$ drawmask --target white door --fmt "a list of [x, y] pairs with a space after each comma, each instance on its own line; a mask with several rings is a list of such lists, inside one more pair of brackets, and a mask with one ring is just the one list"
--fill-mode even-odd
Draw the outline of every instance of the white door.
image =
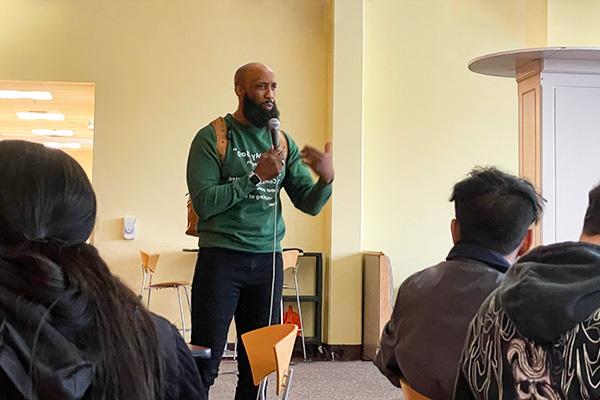
[[544, 196], [548, 201], [543, 222], [543, 240], [545, 244], [564, 241], [576, 241], [580, 235], [587, 203], [588, 192], [592, 187], [600, 182], [600, 75], [587, 75], [548, 73], [542, 73], [542, 184]]

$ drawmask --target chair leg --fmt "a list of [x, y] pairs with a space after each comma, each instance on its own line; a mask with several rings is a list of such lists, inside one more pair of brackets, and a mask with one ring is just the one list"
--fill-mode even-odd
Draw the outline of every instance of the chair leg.
[[293, 369], [289, 367], [284, 383], [284, 390], [282, 396], [282, 400], [287, 400], [290, 388], [293, 375]]
[[258, 391], [257, 395], [257, 399], [260, 400], [266, 400], [266, 393], [267, 381], [267, 377], [260, 382]]
[[[190, 313], [190, 319], [191, 317], [191, 312], [192, 314], [190, 298], [187, 286], [183, 286], [185, 296], [186, 296], [187, 303], [188, 305], [188, 309]], [[191, 339], [191, 326], [190, 326], [189, 330], [190, 334], [190, 341]], [[191, 324], [191, 322], [189, 323]]]
[[188, 308], [191, 314], [191, 306], [190, 297], [189, 295], [187, 286], [181, 286], [183, 287], [187, 302], [188, 306]]
[[186, 329], [184, 315], [183, 310], [183, 306], [180, 293], [180, 288], [179, 286], [175, 286], [175, 288], [177, 292], [177, 294], [179, 305], [180, 314], [182, 326], [182, 336], [185, 342], [185, 335]]
[[233, 360], [234, 362], [237, 358], [237, 348], [238, 344], [237, 333], [236, 336], [234, 343], [233, 356]]
[[300, 320], [301, 328], [300, 330], [302, 345], [304, 361], [305, 363], [307, 360], [305, 340], [304, 330], [304, 326], [301, 308], [299, 293], [299, 289], [296, 271], [295, 270], [293, 274], [294, 278], [296, 298], [299, 316]]
[[232, 361], [236, 361], [237, 357], [238, 338], [238, 334], [236, 329], [236, 335], [234, 341], [234, 346], [232, 351], [229, 350], [228, 347], [229, 342], [228, 341], [229, 333], [227, 336], [227, 340], [226, 340], [223, 354], [223, 358], [227, 358], [231, 357]]
[[148, 294], [147, 299], [147, 309], [149, 310], [151, 294], [152, 293], [152, 289], [148, 288], [147, 290]]
[[142, 278], [140, 291], [140, 295], [139, 296], [141, 302], [143, 298], [143, 296], [144, 288], [146, 279], [146, 275], [142, 270]]

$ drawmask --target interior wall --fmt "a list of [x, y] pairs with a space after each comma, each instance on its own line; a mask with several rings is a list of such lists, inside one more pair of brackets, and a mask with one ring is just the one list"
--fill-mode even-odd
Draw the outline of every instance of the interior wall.
[[364, 62], [364, 2], [360, 0], [351, 0], [335, 2], [333, 24], [332, 117], [334, 148], [334, 165], [336, 172], [331, 217], [331, 261], [327, 277], [327, 297], [326, 342], [332, 344], [359, 345], [362, 341], [362, 257], [363, 157], [363, 136]]
[[548, 0], [548, 46], [587, 46], [596, 47], [600, 46], [600, 26], [598, 23], [600, 16], [600, 2], [593, 0]]
[[[135, 290], [139, 290], [140, 276], [138, 251], [142, 249], [161, 253], [156, 280], [192, 278], [195, 256], [180, 249], [196, 246], [195, 239], [185, 236], [185, 166], [190, 143], [196, 132], [215, 117], [234, 110], [237, 104], [232, 83], [235, 68], [247, 62], [262, 61], [274, 68], [278, 81], [278, 101], [282, 114], [282, 127], [292, 135], [301, 148], [305, 143], [323, 147], [327, 134], [328, 82], [330, 45], [329, 0], [298, 1], [244, 0], [196, 1], [110, 0], [99, 2], [57, 0], [50, 2], [31, 0], [3, 0], [0, 33], [0, 79], [42, 80], [92, 82], [96, 83], [96, 99], [93, 180], [99, 203], [99, 209], [94, 242], [114, 272]], [[289, 231], [283, 245], [303, 248], [308, 251], [326, 251], [326, 213], [314, 219], [294, 210], [287, 199], [283, 207]], [[151, 308], [178, 323], [175, 294], [166, 292], [154, 295]], [[122, 239], [122, 216], [137, 217], [137, 238], [131, 242]]]
[[484, 76], [470, 72], [467, 68], [468, 61], [484, 54], [518, 48], [544, 46], [546, 37], [546, 3], [542, 1], [513, 0], [499, 1], [466, 0], [458, 1], [432, 0], [366, 0], [364, 219], [364, 249], [369, 250], [382, 250], [391, 257], [396, 287], [410, 274], [443, 260], [452, 245], [449, 227], [454, 214], [449, 198], [453, 184], [462, 179], [476, 165], [493, 165], [512, 173], [518, 173], [518, 130], [516, 84], [514, 80]]

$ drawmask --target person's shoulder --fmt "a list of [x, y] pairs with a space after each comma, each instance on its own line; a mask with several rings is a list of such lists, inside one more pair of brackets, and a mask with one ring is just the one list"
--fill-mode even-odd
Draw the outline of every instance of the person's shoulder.
[[[441, 288], [451, 289], [455, 286], [470, 282], [474, 280], [479, 281], [487, 288], [489, 286], [488, 292], [496, 288], [499, 284], [503, 274], [491, 268], [481, 268], [478, 262], [465, 262], [453, 260], [444, 260], [436, 264], [425, 268], [412, 274], [401, 283], [399, 290], [399, 296], [402, 294], [408, 294], [413, 295], [418, 293], [425, 294], [436, 291]], [[488, 284], [489, 280], [493, 281]]]
[[215, 130], [211, 122], [200, 129], [196, 134], [192, 142], [192, 147], [209, 145], [210, 146], [215, 146], [216, 140], [215, 134]]
[[[164, 318], [150, 312], [150, 318], [154, 324], [160, 348], [162, 349], [163, 356], [167, 359], [167, 364], [173, 364], [169, 367], [177, 369], [178, 359], [180, 358], [181, 354], [180, 348], [185, 348], [185, 352], [190, 353], [188, 348], [176, 327], [170, 322]], [[191, 358], [191, 353], [189, 355]]]
[[443, 273], [443, 269], [440, 268], [443, 263], [444, 262], [425, 268], [410, 275], [402, 282], [398, 290], [398, 297], [413, 297], [417, 295], [426, 293], [434, 289], [442, 277]]
[[446, 262], [447, 261], [443, 261], [439, 263], [422, 269], [412, 274], [403, 281], [401, 287], [405, 285], [408, 286], [429, 282], [431, 279], [439, 277], [444, 271], [443, 267]]
[[297, 146], [292, 136], [289, 132], [289, 131], [285, 129], [281, 129], [280, 132], [282, 134], [286, 141], [288, 145], [288, 147], [292, 148], [297, 148]]
[[285, 136], [286, 140], [291, 141], [289, 140], [293, 141], [293, 138], [289, 131], [290, 130], [285, 129], [281, 129], [280, 132], [282, 134]]
[[179, 335], [178, 334], [177, 328], [170, 322], [164, 318], [155, 314], [150, 312], [150, 317], [155, 327], [158, 337], [160, 341], [167, 339], [175, 334]]
[[215, 134], [213, 126], [210, 123], [205, 126], [200, 129], [199, 129], [194, 138], [194, 142], [199, 141], [200, 141], [212, 138], [214, 141], [214, 136]]

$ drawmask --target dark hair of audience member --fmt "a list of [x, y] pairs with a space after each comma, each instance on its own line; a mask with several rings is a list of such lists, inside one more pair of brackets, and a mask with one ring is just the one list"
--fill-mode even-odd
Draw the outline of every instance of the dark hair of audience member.
[[584, 221], [583, 229], [583, 233], [589, 236], [600, 235], [600, 184], [591, 189], [588, 196], [589, 202]]
[[[49, 149], [39, 144], [13, 140], [0, 142], [0, 262], [0, 283], [15, 293], [24, 308], [41, 305], [47, 308], [48, 320], [81, 351], [94, 367], [92, 384], [85, 393], [85, 399], [161, 399], [164, 392], [164, 365], [159, 353], [158, 338], [152, 321], [135, 294], [113, 275], [94, 247], [86, 243], [94, 226], [96, 211], [95, 195], [86, 174], [75, 160], [60, 150]], [[39, 355], [45, 351], [41, 336], [33, 352]], [[36, 386], [34, 373], [31, 386]], [[38, 393], [40, 399], [44, 399], [44, 393]]]
[[477, 167], [471, 171], [467, 178], [459, 182], [454, 187], [450, 200], [455, 202], [455, 215], [460, 227], [461, 243], [479, 245], [496, 251], [504, 255], [510, 254], [521, 242], [530, 226], [538, 221], [542, 213], [544, 200], [527, 180], [510, 175], [492, 167]]

